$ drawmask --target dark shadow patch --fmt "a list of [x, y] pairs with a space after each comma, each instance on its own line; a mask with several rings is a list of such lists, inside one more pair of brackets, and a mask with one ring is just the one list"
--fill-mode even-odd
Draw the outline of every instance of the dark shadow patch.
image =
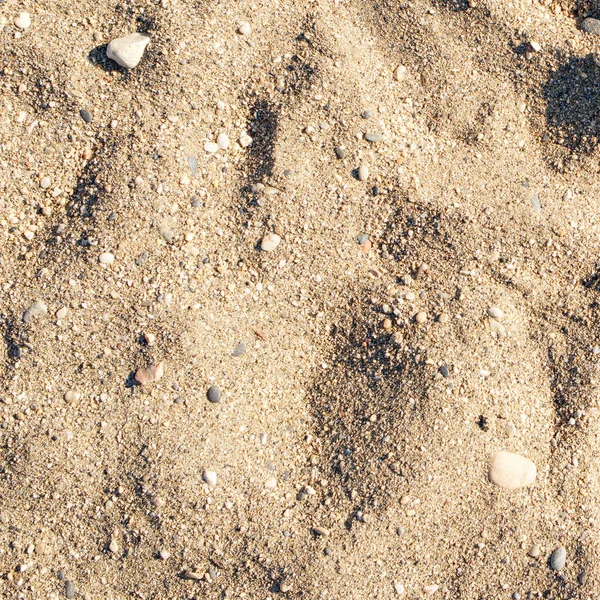
[[542, 94], [546, 102], [545, 118], [551, 141], [562, 146], [572, 152], [589, 154], [597, 148], [600, 131], [600, 69], [591, 55], [583, 58], [573, 57], [562, 64], [555, 71], [551, 72], [547, 81], [542, 88]]
[[107, 44], [103, 44], [91, 50], [88, 54], [88, 59], [91, 64], [100, 67], [103, 71], [108, 72], [118, 71], [126, 73], [127, 69], [121, 67], [115, 62], [108, 58], [106, 54]]

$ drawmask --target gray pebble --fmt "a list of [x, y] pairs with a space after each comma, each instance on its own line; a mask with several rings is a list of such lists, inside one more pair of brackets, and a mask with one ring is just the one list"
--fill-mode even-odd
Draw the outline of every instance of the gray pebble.
[[69, 580], [67, 580], [65, 584], [65, 594], [67, 599], [73, 599], [75, 596], [75, 585]]
[[221, 393], [220, 389], [216, 386], [212, 386], [208, 389], [207, 393], [207, 397], [210, 402], [215, 403], [219, 403], [221, 400]]
[[336, 155], [337, 158], [340, 159], [340, 160], [345, 158], [345, 150], [343, 147], [339, 146], [337, 147], [335, 147], [334, 151]]
[[600, 20], [590, 17], [583, 20], [581, 24], [581, 29], [586, 33], [596, 35], [600, 35]]
[[238, 357], [243, 355], [246, 351], [246, 345], [244, 342], [240, 342], [235, 348], [230, 356], [234, 357]]
[[86, 109], [81, 109], [80, 111], [80, 115], [83, 120], [87, 123], [89, 123], [92, 121], [93, 117], [90, 111]]
[[541, 206], [539, 197], [537, 195], [533, 195], [531, 199], [531, 204], [534, 209], [538, 212], [541, 212]]
[[439, 370], [443, 377], [445, 377], [445, 378], [449, 376], [449, 370], [447, 366], [446, 365], [442, 365]]
[[32, 319], [32, 318], [40, 315], [44, 315], [48, 313], [47, 307], [44, 303], [40, 301], [35, 301], [23, 314], [22, 319], [24, 323], [29, 323]]
[[367, 242], [369, 238], [368, 234], [363, 233], [359, 235], [358, 234], [357, 240], [358, 244], [362, 246], [363, 245]]
[[371, 132], [369, 132], [365, 134], [365, 139], [371, 143], [375, 143], [379, 142], [383, 139], [383, 135], [382, 135], [378, 133]]
[[210, 568], [209, 566], [208, 572], [211, 579], [214, 580], [216, 579], [218, 575], [216, 570], [211, 566]]
[[558, 571], [562, 570], [565, 566], [566, 560], [566, 549], [562, 546], [558, 546], [552, 553], [550, 557], [550, 566], [553, 570]]
[[198, 167], [197, 159], [192, 155], [188, 157], [188, 164], [191, 171], [194, 176], [196, 175]]
[[364, 110], [361, 116], [365, 119], [369, 119], [372, 115], [372, 112], [369, 110]]

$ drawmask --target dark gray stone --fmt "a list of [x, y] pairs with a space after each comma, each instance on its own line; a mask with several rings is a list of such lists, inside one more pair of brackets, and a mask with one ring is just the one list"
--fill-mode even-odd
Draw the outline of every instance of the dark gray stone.
[[219, 403], [221, 400], [221, 393], [220, 389], [216, 386], [212, 386], [208, 389], [207, 393], [207, 397], [210, 402], [215, 403]]
[[340, 159], [340, 160], [345, 158], [345, 149], [342, 147], [339, 146], [334, 149], [337, 158]]
[[67, 580], [65, 584], [65, 594], [67, 599], [73, 599], [75, 596], [75, 587], [73, 583], [69, 580]]
[[89, 123], [92, 121], [93, 117], [90, 111], [86, 109], [81, 109], [80, 111], [80, 115], [83, 120], [87, 123]]

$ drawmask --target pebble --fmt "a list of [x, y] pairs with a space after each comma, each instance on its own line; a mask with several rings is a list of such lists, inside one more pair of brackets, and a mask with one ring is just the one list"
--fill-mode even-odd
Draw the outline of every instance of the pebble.
[[447, 378], [449, 375], [449, 370], [447, 366], [446, 365], [442, 365], [439, 369], [439, 371], [443, 377]]
[[531, 204], [534, 209], [538, 212], [541, 212], [541, 205], [539, 197], [537, 195], [533, 195], [531, 199]]
[[239, 357], [243, 355], [246, 351], [246, 345], [244, 342], [240, 342], [235, 348], [230, 356], [235, 357]]
[[405, 76], [407, 72], [407, 68], [403, 65], [398, 65], [394, 71], [394, 79], [397, 81], [401, 81]]
[[279, 244], [281, 240], [280, 236], [274, 233], [270, 233], [265, 235], [261, 242], [261, 249], [266, 252], [270, 252], [276, 249]]
[[522, 456], [512, 453], [504, 451], [498, 451], [493, 456], [489, 472], [489, 478], [492, 483], [506, 489], [512, 490], [531, 485], [536, 480], [536, 466], [531, 460]]
[[418, 324], [422, 324], [426, 322], [427, 318], [427, 313], [423, 311], [419, 311], [415, 316], [415, 320]]
[[65, 594], [67, 599], [73, 599], [75, 596], [75, 587], [73, 583], [69, 580], [68, 579], [65, 583]]
[[600, 35], [600, 20], [590, 17], [583, 19], [581, 25], [581, 29], [586, 33], [596, 35]]
[[108, 265], [113, 264], [115, 260], [115, 256], [111, 253], [107, 252], [105, 252], [99, 255], [99, 261], [101, 264]]
[[74, 402], [78, 401], [81, 397], [81, 396], [80, 392], [73, 390], [68, 390], [64, 395], [65, 402], [66, 401], [70, 403], [70, 402]]
[[244, 133], [240, 136], [239, 141], [241, 148], [245, 148], [251, 145], [253, 140], [252, 139], [247, 133]]
[[14, 23], [17, 28], [25, 30], [30, 27], [31, 23], [31, 18], [29, 12], [21, 12], [18, 17], [15, 18]]
[[194, 156], [190, 155], [187, 160], [188, 161], [188, 165], [192, 174], [192, 175], [196, 175], [198, 167], [197, 159]]
[[541, 45], [536, 41], [532, 41], [531, 40], [530, 45], [534, 52], [540, 52], [541, 50]]
[[48, 311], [47, 307], [42, 301], [37, 301], [32, 304], [25, 310], [23, 314], [22, 319], [24, 323], [28, 323], [35, 317], [42, 315], [46, 315]]
[[106, 52], [108, 58], [114, 61], [121, 66], [128, 69], [132, 69], [138, 65], [150, 40], [148, 35], [137, 33], [133, 33], [123, 37], [113, 40], [108, 44]]
[[326, 528], [317, 526], [313, 528], [313, 532], [317, 535], [320, 536], [327, 537], [330, 535], [330, 531]]
[[504, 315], [503, 311], [499, 308], [494, 306], [487, 309], [487, 312], [489, 316], [495, 319], [500, 319], [504, 317]]
[[208, 389], [207, 394], [207, 396], [208, 400], [212, 403], [219, 403], [221, 400], [221, 393], [220, 389], [216, 386], [212, 386]]
[[339, 146], [334, 148], [334, 152], [335, 152], [337, 158], [341, 160], [345, 158], [346, 154], [345, 150], [343, 147]]
[[160, 550], [159, 553], [159, 555], [162, 560], [166, 560], [170, 557], [170, 553], [168, 551], [164, 550]]
[[238, 33], [241, 35], [249, 35], [251, 32], [251, 27], [249, 23], [245, 22], [243, 23], [242, 23], [238, 29]]
[[160, 380], [163, 375], [164, 371], [163, 362], [160, 362], [156, 365], [152, 365], [148, 367], [139, 368], [136, 372], [135, 376], [135, 380], [141, 385], [147, 385], [154, 382]]
[[505, 337], [506, 335], [506, 330], [504, 326], [498, 321], [493, 319], [489, 321], [491, 331], [494, 333], [499, 337]]
[[398, 582], [394, 582], [394, 589], [397, 595], [401, 595], [403, 594], [405, 590], [404, 585]]
[[368, 234], [363, 233], [358, 235], [357, 240], [358, 244], [362, 246], [363, 245], [367, 242], [369, 238]]
[[228, 149], [230, 144], [230, 140], [226, 133], [221, 133], [217, 138], [217, 144], [220, 149], [224, 150]]
[[208, 470], [205, 470], [202, 475], [203, 480], [209, 485], [214, 487], [217, 483], [217, 476], [216, 472]]
[[558, 546], [552, 553], [550, 557], [550, 566], [552, 570], [556, 571], [560, 571], [565, 567], [566, 559], [566, 549], [562, 546]]
[[219, 146], [217, 143], [208, 141], [204, 145], [204, 150], [209, 153], [215, 153], [219, 150]]
[[50, 187], [51, 183], [51, 181], [49, 177], [43, 177], [40, 182], [40, 186], [42, 189], [46, 189]]
[[119, 547], [117, 541], [114, 539], [112, 539], [109, 545], [109, 549], [112, 553], [116, 553], [119, 551]]
[[365, 139], [371, 143], [375, 143], [379, 142], [383, 139], [383, 135], [378, 133], [370, 132], [369, 132], [365, 134]]
[[272, 478], [268, 478], [265, 483], [265, 488], [269, 489], [273, 489], [277, 487], [277, 481], [275, 478], [271, 477]]
[[91, 122], [93, 118], [92, 114], [89, 110], [85, 109], [81, 109], [80, 111], [80, 115], [83, 120], [87, 123]]
[[540, 546], [537, 544], [533, 544], [535, 545], [532, 545], [528, 552], [528, 555], [533, 558], [536, 558], [540, 556], [541, 552]]
[[439, 586], [435, 584], [431, 584], [433, 585], [424, 586], [423, 590], [426, 595], [433, 595], [439, 588]]
[[358, 177], [359, 181], [365, 181], [368, 179], [369, 175], [369, 170], [367, 166], [365, 165], [360, 165], [358, 169]]

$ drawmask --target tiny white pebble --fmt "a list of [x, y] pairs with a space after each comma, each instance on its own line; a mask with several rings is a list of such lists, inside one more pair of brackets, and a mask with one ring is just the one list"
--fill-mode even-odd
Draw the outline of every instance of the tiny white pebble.
[[275, 478], [271, 477], [272, 478], [268, 478], [265, 483], [265, 487], [268, 489], [273, 489], [277, 486], [277, 482]]
[[67, 308], [65, 307], [61, 307], [56, 313], [56, 317], [59, 319], [63, 319], [67, 314]]
[[274, 233], [270, 233], [265, 235], [261, 243], [261, 249], [266, 252], [270, 252], [276, 249], [279, 244], [281, 240], [280, 236]]
[[499, 308], [494, 306], [487, 309], [487, 312], [490, 317], [497, 319], [501, 319], [504, 315], [503, 311]]
[[400, 81], [405, 77], [407, 70], [407, 68], [403, 65], [398, 65], [394, 72], [394, 78], [396, 81]]
[[224, 133], [220, 133], [217, 139], [217, 144], [219, 148], [225, 150], [229, 147], [230, 143], [229, 137]]
[[51, 181], [49, 177], [43, 177], [40, 182], [40, 187], [41, 185], [42, 189], [46, 189], [50, 187], [51, 183]]
[[211, 142], [206, 142], [204, 146], [204, 150], [209, 153], [214, 153], [218, 151], [219, 147], [217, 143]]
[[217, 475], [214, 471], [206, 470], [203, 473], [202, 477], [205, 482], [209, 485], [214, 487], [217, 483]]
[[541, 46], [538, 42], [534, 41], [531, 41], [530, 44], [531, 48], [536, 52], [538, 52], [541, 50]]
[[249, 35], [251, 31], [251, 27], [249, 23], [245, 22], [243, 23], [242, 23], [238, 29], [238, 33], [242, 35]]
[[31, 24], [31, 18], [29, 13], [25, 12], [21, 12], [17, 18], [15, 18], [14, 22], [16, 27], [23, 30], [29, 28]]
[[245, 148], [251, 145], [253, 140], [252, 139], [248, 134], [245, 133], [240, 136], [239, 142], [242, 147]]
[[115, 262], [115, 256], [111, 253], [107, 252], [105, 252], [99, 255], [99, 262], [102, 264], [109, 265]]

